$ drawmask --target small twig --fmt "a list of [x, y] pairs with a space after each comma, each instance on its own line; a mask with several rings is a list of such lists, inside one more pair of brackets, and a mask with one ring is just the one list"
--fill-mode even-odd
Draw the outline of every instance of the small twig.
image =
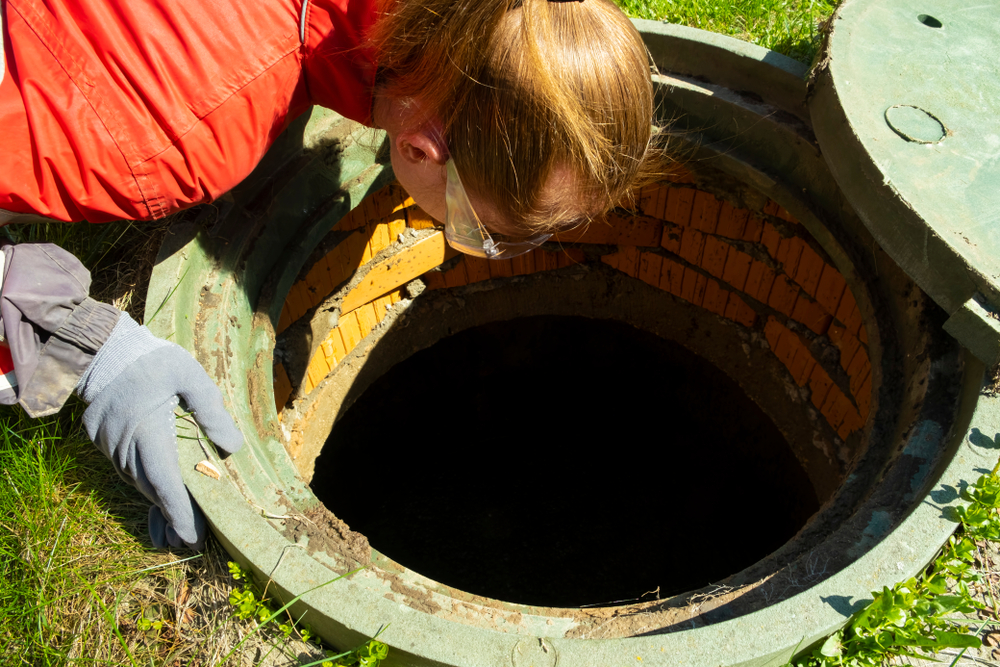
[[78, 556], [62, 563], [61, 567], [64, 568], [73, 563], [83, 559], [89, 557], [89, 554], [82, 554]]
[[152, 566], [138, 570], [130, 574], [129, 576], [167, 567], [180, 564], [195, 559], [202, 558], [202, 554], [196, 554], [176, 561], [172, 561]]
[[711, 584], [715, 587], [712, 590], [705, 593], [699, 593], [692, 595], [689, 599], [690, 603], [709, 601], [737, 590], [739, 589], [722, 584]]
[[587, 608], [604, 607], [619, 605], [625, 603], [629, 603], [642, 601], [642, 597], [628, 599], [616, 600], [599, 603], [580, 604], [579, 608], [583, 609]]
[[294, 519], [303, 522], [307, 522], [314, 525], [317, 525], [303, 514], [287, 514], [281, 515], [270, 513], [264, 508], [251, 502], [250, 505], [258, 510], [262, 516], [272, 519], [279, 520]]

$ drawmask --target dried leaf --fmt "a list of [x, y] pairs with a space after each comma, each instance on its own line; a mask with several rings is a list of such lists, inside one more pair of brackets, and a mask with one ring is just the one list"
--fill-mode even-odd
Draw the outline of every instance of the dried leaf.
[[190, 588], [185, 580], [182, 584], [175, 599], [175, 604], [178, 606], [183, 606], [187, 601], [189, 597], [190, 592]]

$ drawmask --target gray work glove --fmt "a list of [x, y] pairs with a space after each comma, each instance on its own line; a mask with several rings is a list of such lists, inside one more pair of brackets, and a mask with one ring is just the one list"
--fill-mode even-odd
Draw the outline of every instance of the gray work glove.
[[207, 530], [204, 517], [183, 483], [178, 460], [174, 409], [181, 398], [208, 437], [224, 455], [239, 451], [244, 439], [225, 409], [220, 391], [201, 366], [186, 350], [175, 344], [155, 337], [126, 314], [122, 314], [109, 338], [99, 350], [77, 385], [76, 391], [89, 405], [83, 418], [85, 429], [94, 443], [113, 463], [120, 476], [136, 488], [154, 504], [149, 511], [149, 532], [155, 547], [185, 545], [196, 550], [202, 549]]

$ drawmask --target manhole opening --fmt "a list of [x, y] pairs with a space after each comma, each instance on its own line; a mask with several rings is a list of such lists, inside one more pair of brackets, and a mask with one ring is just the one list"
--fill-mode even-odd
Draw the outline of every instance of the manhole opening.
[[316, 462], [312, 488], [317, 497], [383, 554], [419, 573], [460, 590], [510, 602], [555, 607], [625, 603], [692, 590], [740, 571], [788, 542], [818, 509], [817, 493], [778, 428], [726, 373], [675, 343], [621, 322], [566, 316], [536, 316], [489, 323], [449, 336], [397, 364], [373, 383], [339, 419]]
[[[372, 566], [444, 601], [485, 599], [553, 608], [586, 605], [662, 605], [673, 614], [703, 594], [736, 615], [772, 604], [826, 576], [829, 557], [813, 552], [866, 497], [885, 452], [867, 447], [874, 386], [878, 386], [863, 312], [871, 304], [861, 283], [849, 285], [827, 250], [786, 209], [747, 190], [721, 188], [713, 171], [698, 185], [688, 175], [642, 190], [633, 212], [618, 212], [603, 223], [512, 260], [490, 261], [447, 253], [442, 235], [397, 185], [387, 185], [342, 219], [306, 261], [282, 305], [275, 344], [274, 393], [286, 450], [311, 490], [306, 505], [318, 500], [373, 547]], [[538, 333], [492, 333], [475, 343], [461, 343], [460, 332], [518, 325], [536, 317], [571, 318], [588, 326], [621, 326], [628, 334], [561, 334], [547, 350]], [[768, 415], [785, 460], [809, 482], [794, 483], [769, 453], [740, 451], [767, 439], [730, 418], [741, 403]], [[629, 415], [615, 404], [624, 388], [651, 396], [694, 396], [698, 386], [697, 406], [723, 406], [706, 427], [687, 423], [699, 409], [677, 409], [665, 398]], [[624, 357], [640, 348], [637, 331], [676, 351], [662, 369], [650, 370], [666, 352], [640, 353], [634, 378], [592, 381], [603, 358], [625, 369]], [[512, 387], [499, 397], [479, 396], [484, 405], [503, 406], [462, 425], [454, 397], [466, 399], [490, 372]], [[460, 340], [459, 348], [420, 373], [406, 390], [393, 368], [446, 339]], [[376, 382], [397, 392], [398, 406], [362, 409], [355, 435], [344, 435], [354, 405], [368, 401]], [[569, 429], [596, 416], [618, 414], [617, 428], [598, 438], [596, 425], [575, 436]], [[534, 354], [529, 371], [489, 370], [508, 361], [509, 350]], [[421, 595], [402, 595], [394, 578], [391, 597], [424, 611]], [[676, 370], [676, 357], [704, 359], [704, 369]], [[696, 444], [670, 450], [665, 444], [687, 430]], [[558, 515], [568, 536], [556, 535], [540, 508]], [[513, 518], [523, 522], [490, 543], [481, 535], [491, 529], [502, 535]], [[523, 433], [555, 428], [534, 444]], [[551, 387], [543, 397], [528, 396], [535, 385]], [[573, 406], [556, 405], [563, 396], [580, 399]], [[578, 547], [572, 531], [594, 541]], [[449, 375], [474, 362], [462, 379]], [[393, 291], [381, 286], [396, 271]], [[669, 622], [679, 628], [688, 610]], [[779, 479], [779, 490], [760, 488]], [[590, 340], [574, 349], [567, 340]]]

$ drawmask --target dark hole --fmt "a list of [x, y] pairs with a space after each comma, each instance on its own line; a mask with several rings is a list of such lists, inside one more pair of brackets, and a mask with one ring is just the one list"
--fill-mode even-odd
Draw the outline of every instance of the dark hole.
[[503, 600], [541, 606], [573, 606], [631, 602], [658, 588], [661, 597], [715, 582], [757, 561], [790, 539], [819, 506], [812, 486], [777, 428], [726, 374], [676, 344], [619, 322], [572, 317], [542, 316], [489, 324], [451, 336], [399, 363], [376, 381], [338, 422], [317, 461], [312, 489], [330, 510], [370, 539], [371, 546], [416, 572], [464, 591]]
[[943, 24], [939, 20], [932, 16], [924, 14], [918, 15], [918, 20], [923, 24], [929, 27], [934, 28], [941, 28]]

